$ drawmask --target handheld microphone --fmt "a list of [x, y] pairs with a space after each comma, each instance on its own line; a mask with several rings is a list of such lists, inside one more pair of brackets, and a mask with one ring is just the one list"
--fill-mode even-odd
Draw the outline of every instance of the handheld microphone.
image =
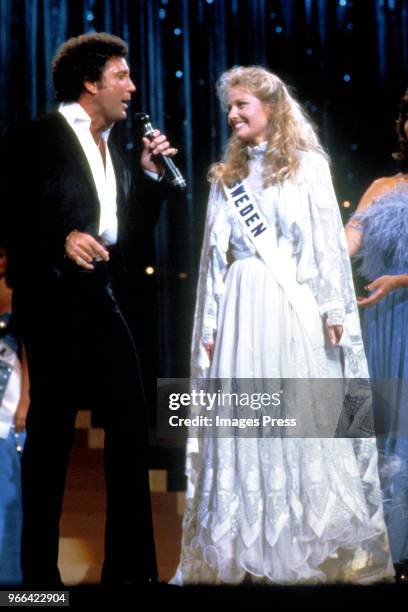
[[[187, 183], [179, 170], [170, 157], [163, 155], [160, 152], [157, 156], [160, 160], [164, 167], [171, 184], [181, 190], [186, 189]], [[134, 116], [135, 120], [141, 124], [143, 135], [152, 140], [154, 129], [150, 122], [150, 117], [145, 113], [138, 113]]]

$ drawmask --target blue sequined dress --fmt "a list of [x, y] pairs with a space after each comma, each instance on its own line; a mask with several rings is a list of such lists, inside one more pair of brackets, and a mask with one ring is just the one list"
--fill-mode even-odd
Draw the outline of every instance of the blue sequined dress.
[[[388, 294], [384, 299], [364, 310], [362, 329], [370, 373], [379, 396], [377, 416], [380, 476], [383, 491], [385, 517], [389, 533], [392, 554], [394, 563], [399, 563], [408, 558], [408, 288], [400, 288]], [[355, 216], [363, 229], [360, 273], [371, 281], [383, 275], [408, 273], [408, 185], [400, 185], [379, 198], [364, 212]]]
[[0, 585], [19, 585], [22, 580], [20, 564], [20, 549], [22, 518], [22, 509], [20, 475], [20, 457], [25, 438], [25, 433], [15, 434], [13, 424], [13, 413], [18, 403], [20, 390], [19, 386], [20, 374], [18, 356], [18, 342], [12, 331], [11, 318], [10, 313], [0, 314]]

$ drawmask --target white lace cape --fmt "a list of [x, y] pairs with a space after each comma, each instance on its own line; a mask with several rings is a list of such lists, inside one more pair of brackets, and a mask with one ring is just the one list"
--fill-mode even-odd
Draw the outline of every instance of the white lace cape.
[[[328, 163], [321, 154], [300, 152], [301, 164], [296, 176], [286, 182], [280, 187], [278, 212], [282, 228], [296, 238], [298, 257], [297, 282], [309, 284], [316, 298], [322, 316], [336, 313], [335, 318], [344, 323], [344, 334], [348, 346], [343, 348], [344, 360], [344, 376], [348, 378], [368, 378], [368, 372], [361, 334], [360, 324], [349, 258], [342, 221], [333, 187]], [[214, 250], [220, 259], [225, 259], [225, 246], [219, 246], [215, 226], [221, 207], [225, 205], [225, 198], [221, 184], [217, 182], [211, 188], [200, 262], [191, 351], [191, 378], [204, 378], [208, 376], [210, 364], [203, 343], [205, 332], [210, 327], [216, 328], [216, 313], [212, 313], [212, 321], [208, 321], [206, 304], [210, 298], [219, 303], [222, 296], [223, 286], [213, 286], [209, 279], [210, 263]]]

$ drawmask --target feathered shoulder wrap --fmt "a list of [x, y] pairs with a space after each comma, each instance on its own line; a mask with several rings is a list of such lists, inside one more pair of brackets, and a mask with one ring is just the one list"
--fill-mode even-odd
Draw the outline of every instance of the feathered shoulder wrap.
[[363, 242], [361, 250], [357, 258], [360, 262], [359, 271], [367, 279], [372, 280], [384, 274], [395, 273], [393, 274], [408, 272], [408, 184], [403, 184], [396, 187], [384, 195], [377, 198], [367, 209], [355, 214], [352, 219], [361, 229], [363, 233]]

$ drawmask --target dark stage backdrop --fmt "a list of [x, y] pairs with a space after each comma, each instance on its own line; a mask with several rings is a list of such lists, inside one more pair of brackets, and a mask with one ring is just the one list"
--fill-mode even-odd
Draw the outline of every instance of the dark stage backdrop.
[[[373, 178], [393, 171], [390, 154], [395, 144], [393, 131], [398, 100], [408, 83], [408, 0], [0, 0], [0, 124], [33, 116], [54, 106], [49, 65], [55, 50], [67, 37], [91, 30], [105, 30], [123, 37], [129, 43], [131, 68], [138, 88], [132, 109], [149, 111], [155, 125], [166, 132], [180, 150], [178, 162], [189, 182], [187, 196], [172, 195], [165, 206], [154, 239], [146, 239], [143, 261], [139, 262], [132, 289], [136, 316], [145, 320], [138, 335], [146, 367], [153, 374], [157, 355], [153, 339], [158, 309], [158, 373], [168, 376], [187, 375], [188, 357], [196, 275], [208, 187], [206, 173], [209, 166], [219, 156], [228, 134], [227, 124], [215, 97], [215, 81], [222, 71], [235, 64], [262, 64], [281, 76], [291, 87], [320, 129], [321, 138], [331, 157], [335, 184], [340, 202], [351, 201], [351, 208], [343, 210], [345, 218]], [[116, 128], [116, 134], [133, 165], [137, 163], [138, 138], [131, 117], [125, 124]], [[143, 271], [150, 264], [156, 272], [150, 276]]]

